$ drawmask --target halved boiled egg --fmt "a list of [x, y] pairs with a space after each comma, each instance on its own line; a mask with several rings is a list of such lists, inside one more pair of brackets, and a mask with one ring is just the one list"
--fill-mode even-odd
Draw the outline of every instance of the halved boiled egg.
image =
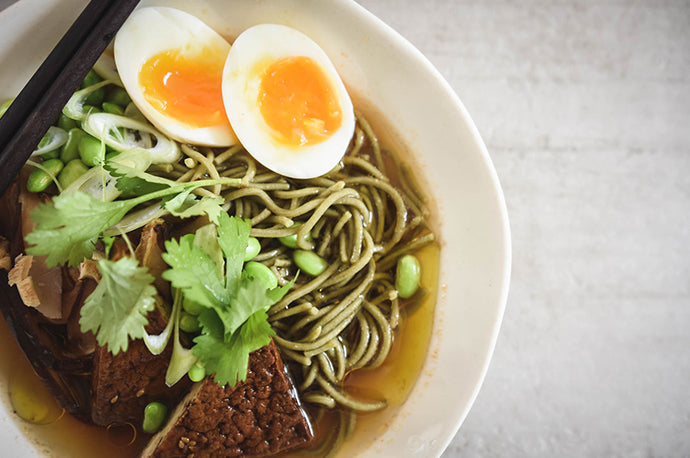
[[268, 168], [282, 175], [297, 178], [311, 178], [325, 174], [338, 164], [346, 151], [354, 131], [355, 119], [351, 100], [335, 68], [323, 50], [307, 36], [296, 30], [282, 25], [262, 24], [247, 29], [236, 39], [228, 55], [223, 74], [223, 98], [227, 115], [234, 131], [242, 144], [252, 156]]
[[238, 143], [225, 113], [222, 95], [222, 75], [230, 44], [216, 32], [195, 16], [176, 9], [164, 7], [139, 8], [130, 16], [117, 34], [114, 45], [115, 62], [122, 81], [132, 100], [143, 114], [160, 130], [175, 140], [206, 146], [228, 146]]

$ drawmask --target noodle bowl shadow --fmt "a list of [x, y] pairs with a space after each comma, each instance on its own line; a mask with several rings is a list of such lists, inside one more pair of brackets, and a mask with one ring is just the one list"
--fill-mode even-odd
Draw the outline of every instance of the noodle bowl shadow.
[[[363, 110], [396, 146], [402, 146], [410, 157], [436, 206], [436, 228], [441, 244], [439, 288], [430, 345], [424, 366], [406, 402], [385, 422], [371, 432], [371, 439], [344, 448], [340, 456], [439, 456], [463, 422], [484, 379], [499, 330], [508, 291], [511, 256], [509, 227], [503, 194], [487, 151], [469, 115], [453, 90], [424, 56], [396, 32], [351, 0], [290, 0], [273, 2], [210, 0], [192, 2], [178, 1], [143, 1], [142, 5], [166, 5], [183, 9], [198, 16], [224, 36], [234, 39], [242, 30], [259, 23], [277, 23], [291, 26], [307, 34], [321, 46], [331, 58], [359, 108]], [[87, 2], [83, 0], [24, 0], [0, 14], [0, 61], [6, 70], [0, 76], [1, 100], [10, 97], [18, 92]], [[43, 451], [22, 431], [26, 428], [13, 420], [12, 408], [5, 402], [0, 409], [0, 436], [16, 456], [43, 456]]]

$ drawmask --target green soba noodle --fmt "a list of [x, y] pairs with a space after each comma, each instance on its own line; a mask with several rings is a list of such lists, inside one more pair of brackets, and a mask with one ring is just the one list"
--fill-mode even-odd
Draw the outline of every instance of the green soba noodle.
[[356, 400], [342, 389], [346, 374], [355, 369], [377, 367], [384, 361], [391, 347], [394, 333], [400, 322], [400, 305], [395, 286], [395, 264], [402, 255], [413, 252], [435, 239], [427, 224], [428, 213], [422, 193], [405, 165], [396, 157], [381, 150], [378, 140], [366, 120], [358, 114], [355, 134], [347, 154], [338, 167], [326, 175], [315, 179], [299, 180], [285, 178], [262, 167], [239, 145], [216, 155], [212, 149], [183, 146], [185, 157], [178, 164], [157, 170], [160, 174], [179, 181], [225, 177], [241, 178], [241, 185], [195, 190], [202, 195], [220, 195], [226, 200], [225, 209], [231, 214], [252, 220], [251, 235], [261, 240], [263, 250], [254, 260], [263, 263], [275, 273], [282, 286], [298, 273], [289, 249], [281, 244], [276, 238], [297, 234], [298, 248], [313, 251], [329, 262], [325, 271], [316, 277], [300, 274], [292, 290], [268, 311], [269, 321], [278, 334], [274, 338], [298, 380], [298, 388], [304, 401], [328, 409], [339, 408], [340, 426], [321, 451], [335, 450], [354, 428], [355, 412], [379, 410], [387, 405], [385, 400]]

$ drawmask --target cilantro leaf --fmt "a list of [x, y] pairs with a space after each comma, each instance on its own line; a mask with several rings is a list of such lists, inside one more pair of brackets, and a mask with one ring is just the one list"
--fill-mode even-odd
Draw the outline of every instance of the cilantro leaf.
[[218, 219], [218, 241], [226, 259], [226, 276], [225, 281], [226, 287], [231, 294], [236, 291], [240, 283], [244, 257], [246, 252], [251, 226], [249, 222], [236, 217], [230, 218], [227, 213], [223, 212]]
[[116, 184], [116, 188], [121, 191], [124, 195], [131, 196], [137, 196], [159, 191], [168, 188], [168, 185], [160, 183], [153, 183], [138, 177], [134, 176], [123, 175], [119, 176], [115, 173], [111, 171], [112, 175], [117, 178]]
[[[216, 233], [210, 228], [203, 227], [194, 235], [183, 236], [179, 242], [166, 242], [168, 253], [164, 254], [164, 260], [172, 267], [162, 275], [183, 292], [185, 299], [193, 301], [205, 308], [197, 315], [202, 333], [194, 339], [192, 351], [199, 359], [209, 373], [215, 373], [215, 380], [220, 384], [234, 386], [238, 380], [245, 380], [250, 353], [270, 343], [271, 337], [275, 334], [267, 320], [267, 309], [284, 296], [293, 283], [269, 290], [262, 280], [243, 274], [244, 258], [251, 228], [250, 223], [222, 212], [218, 216], [217, 240], [212, 240]], [[224, 258], [226, 270], [224, 279], [218, 254], [210, 255], [207, 250], [215, 250], [221, 253], [220, 258]]]
[[222, 251], [218, 242], [216, 224], [208, 224], [197, 229], [194, 235], [194, 245], [202, 249], [205, 253], [209, 255], [216, 264], [217, 268], [217, 274], [219, 278], [223, 278], [224, 274], [224, 268], [225, 262]]
[[225, 201], [220, 197], [213, 197], [205, 196], [200, 199], [191, 194], [191, 190], [187, 190], [164, 202], [164, 207], [173, 215], [181, 218], [185, 218], [207, 214], [211, 222], [217, 223], [219, 215], [223, 212], [221, 206]]
[[262, 280], [251, 278], [241, 283], [231, 303], [231, 307], [217, 308], [215, 309], [224, 325], [226, 335], [232, 334], [246, 321], [255, 313], [267, 309], [273, 303], [268, 296], [266, 287]]
[[101, 201], [90, 195], [79, 191], [67, 194], [61, 194], [54, 198], [52, 202], [42, 204], [32, 211], [31, 216], [37, 227], [25, 238], [28, 244], [27, 253], [38, 256], [47, 255], [46, 266], [51, 267], [68, 262], [70, 266], [76, 266], [85, 258], [89, 258], [93, 252], [96, 240], [102, 232], [121, 220], [131, 209], [147, 201], [161, 198], [199, 187], [219, 184], [236, 183], [238, 179], [223, 179], [219, 180], [204, 180], [180, 184], [131, 199], [109, 202]]
[[51, 267], [67, 262], [72, 266], [76, 266], [85, 258], [89, 258], [93, 252], [95, 243], [100, 233], [123, 218], [129, 209], [127, 201], [113, 202], [104, 202], [80, 191], [69, 194], [62, 194], [55, 197], [52, 203], [43, 203], [31, 212], [31, 218], [36, 224], [36, 228], [24, 238], [28, 244], [33, 245], [27, 249], [27, 253], [36, 256], [47, 255], [46, 266]]
[[270, 343], [271, 336], [275, 334], [267, 321], [267, 313], [262, 310], [251, 316], [235, 333], [224, 339], [220, 336], [211, 334], [202, 334], [194, 339], [195, 344], [191, 351], [204, 363], [207, 373], [214, 373], [214, 380], [222, 386], [228, 384], [233, 387], [237, 382], [246, 380], [249, 354], [254, 351]]
[[162, 254], [163, 258], [172, 268], [163, 273], [163, 278], [171, 282], [173, 286], [182, 290], [186, 298], [206, 307], [212, 308], [220, 304], [227, 304], [230, 298], [222, 282], [218, 277], [216, 264], [211, 258], [201, 247], [194, 245], [194, 234], [187, 234], [179, 239], [179, 242], [172, 240], [165, 242], [166, 252]]
[[82, 332], [93, 331], [100, 346], [107, 346], [110, 352], [115, 355], [121, 350], [127, 351], [129, 338], [134, 339], [141, 338], [146, 334], [145, 327], [148, 323], [146, 316], [154, 307], [156, 290], [153, 284], [154, 278], [145, 267], [140, 267], [135, 259], [128, 257], [124, 257], [117, 261], [103, 260], [98, 261], [98, 267], [102, 277], [96, 288], [85, 302], [81, 310], [80, 327]]
[[173, 186], [177, 184], [176, 182], [144, 172], [151, 165], [151, 160], [150, 153], [144, 149], [134, 148], [130, 150], [122, 152], [106, 162], [105, 168], [117, 179], [116, 187], [126, 195], [141, 195], [162, 190]]

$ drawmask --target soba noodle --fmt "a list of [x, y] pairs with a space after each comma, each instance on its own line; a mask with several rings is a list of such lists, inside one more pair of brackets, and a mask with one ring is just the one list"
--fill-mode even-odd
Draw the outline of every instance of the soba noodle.
[[183, 145], [182, 150], [186, 157], [171, 168], [157, 170], [161, 175], [180, 181], [224, 177], [241, 178], [241, 185], [196, 190], [199, 194], [223, 196], [226, 211], [239, 217], [250, 219], [252, 224], [251, 235], [262, 240], [262, 251], [254, 260], [263, 263], [273, 271], [283, 286], [298, 273], [289, 249], [278, 242], [278, 238], [296, 234], [298, 249], [312, 250], [330, 263], [324, 272], [314, 278], [300, 273], [294, 288], [268, 311], [269, 321], [278, 334], [274, 339], [296, 374], [299, 390], [304, 401], [327, 409], [340, 408], [339, 427], [326, 446], [335, 451], [354, 428], [355, 413], [378, 410], [386, 406], [386, 400], [358, 400], [341, 389], [346, 375], [356, 369], [377, 367], [384, 361], [391, 348], [394, 333], [400, 321], [400, 303], [395, 287], [394, 268], [398, 258], [435, 241], [427, 223], [428, 212], [422, 193], [407, 168], [397, 157], [382, 150], [377, 138], [366, 120], [358, 114], [355, 134], [348, 152], [339, 167], [324, 176], [308, 180], [295, 180], [282, 177], [264, 168], [238, 145], [216, 155], [213, 150]]

